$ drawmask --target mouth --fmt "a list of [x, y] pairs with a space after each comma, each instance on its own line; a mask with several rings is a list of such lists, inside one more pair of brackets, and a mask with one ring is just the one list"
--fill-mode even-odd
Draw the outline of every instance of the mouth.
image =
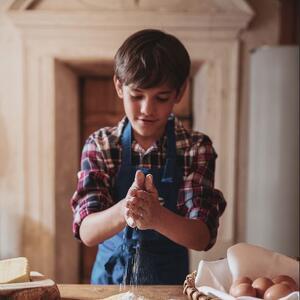
[[140, 118], [137, 120], [145, 124], [152, 124], [156, 122], [158, 120], [154, 119], [148, 119], [144, 118]]

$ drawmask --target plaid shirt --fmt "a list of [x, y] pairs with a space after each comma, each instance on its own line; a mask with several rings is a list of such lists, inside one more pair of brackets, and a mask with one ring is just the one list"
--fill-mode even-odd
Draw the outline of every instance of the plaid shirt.
[[[190, 219], [200, 219], [208, 226], [210, 233], [210, 241], [206, 251], [213, 246], [216, 240], [219, 223], [219, 218], [226, 207], [226, 203], [221, 192], [214, 188], [214, 180], [215, 162], [217, 155], [208, 136], [195, 131], [191, 132], [186, 130], [178, 119], [175, 117], [175, 131], [177, 154], [177, 166], [182, 167], [184, 173], [182, 183], [178, 193], [177, 208], [180, 215]], [[82, 151], [81, 164], [81, 169], [78, 173], [78, 183], [77, 188], [71, 200], [74, 217], [73, 226], [73, 231], [76, 238], [80, 239], [79, 232], [79, 228], [82, 221], [89, 214], [107, 209], [116, 203], [116, 199], [112, 198], [112, 190], [114, 186], [116, 174], [121, 164], [121, 151], [120, 138], [125, 122], [126, 118], [123, 118], [116, 127], [106, 127], [99, 130], [92, 134], [87, 140]], [[163, 167], [166, 155], [166, 135], [165, 135], [145, 152], [134, 140], [132, 146], [132, 164], [141, 167], [149, 168], [152, 167]]]

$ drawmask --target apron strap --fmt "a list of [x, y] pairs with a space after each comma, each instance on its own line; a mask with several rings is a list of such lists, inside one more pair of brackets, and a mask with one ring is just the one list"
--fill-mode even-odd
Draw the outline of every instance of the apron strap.
[[122, 160], [122, 165], [123, 163], [126, 167], [127, 166], [131, 165], [131, 153], [132, 137], [132, 133], [131, 135], [132, 128], [130, 123], [127, 119], [127, 123], [125, 126], [122, 136], [121, 135], [122, 152], [121, 156]]
[[173, 183], [175, 182], [176, 164], [176, 143], [175, 132], [174, 127], [175, 127], [174, 123], [174, 119], [173, 117], [168, 120], [167, 127], [167, 148], [166, 163], [165, 163], [163, 176], [161, 182], [166, 183]]

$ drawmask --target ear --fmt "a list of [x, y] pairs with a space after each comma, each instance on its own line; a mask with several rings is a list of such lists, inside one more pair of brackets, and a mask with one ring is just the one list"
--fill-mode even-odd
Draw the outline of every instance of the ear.
[[117, 78], [115, 74], [113, 78], [115, 88], [117, 93], [119, 97], [119, 98], [123, 98], [123, 93], [122, 84]]
[[178, 92], [176, 96], [176, 98], [175, 103], [179, 103], [181, 100], [183, 95], [186, 90], [188, 83], [188, 79], [186, 79], [186, 80], [181, 87]]

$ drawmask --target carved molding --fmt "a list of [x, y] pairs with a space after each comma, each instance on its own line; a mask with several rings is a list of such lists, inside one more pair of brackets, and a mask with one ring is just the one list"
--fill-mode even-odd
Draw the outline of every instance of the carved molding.
[[104, 0], [70, 0], [66, 1], [56, 0], [6, 0], [5, 10], [18, 11], [30, 10], [39, 11], [90, 11], [118, 11], [134, 10], [137, 11], [155, 11], [188, 13], [206, 15], [222, 15], [226, 14], [247, 15], [252, 15], [253, 11], [247, 2], [239, 0], [228, 0], [224, 1], [220, 0], [153, 0], [112, 0], [108, 1]]
[[113, 12], [109, 11], [105, 12], [87, 12], [85, 11], [68, 13], [62, 12], [49, 12], [45, 11], [39, 12], [31, 11], [27, 11], [23, 13], [17, 12], [9, 12], [9, 16], [20, 29], [48, 29], [48, 30], [57, 28], [58, 26], [65, 29], [76, 28], [88, 29], [93, 28], [96, 30], [98, 28], [113, 28], [117, 29], [124, 28], [158, 27], [165, 28], [171, 28], [183, 31], [187, 30], [191, 32], [203, 31], [207, 31], [213, 34], [213, 31], [220, 31], [225, 32], [230, 30], [237, 33], [243, 29], [246, 28], [253, 15], [226, 14], [214, 15], [189, 14], [185, 15], [178, 12], [159, 12], [137, 11], [127, 11], [123, 12], [117, 11]]

